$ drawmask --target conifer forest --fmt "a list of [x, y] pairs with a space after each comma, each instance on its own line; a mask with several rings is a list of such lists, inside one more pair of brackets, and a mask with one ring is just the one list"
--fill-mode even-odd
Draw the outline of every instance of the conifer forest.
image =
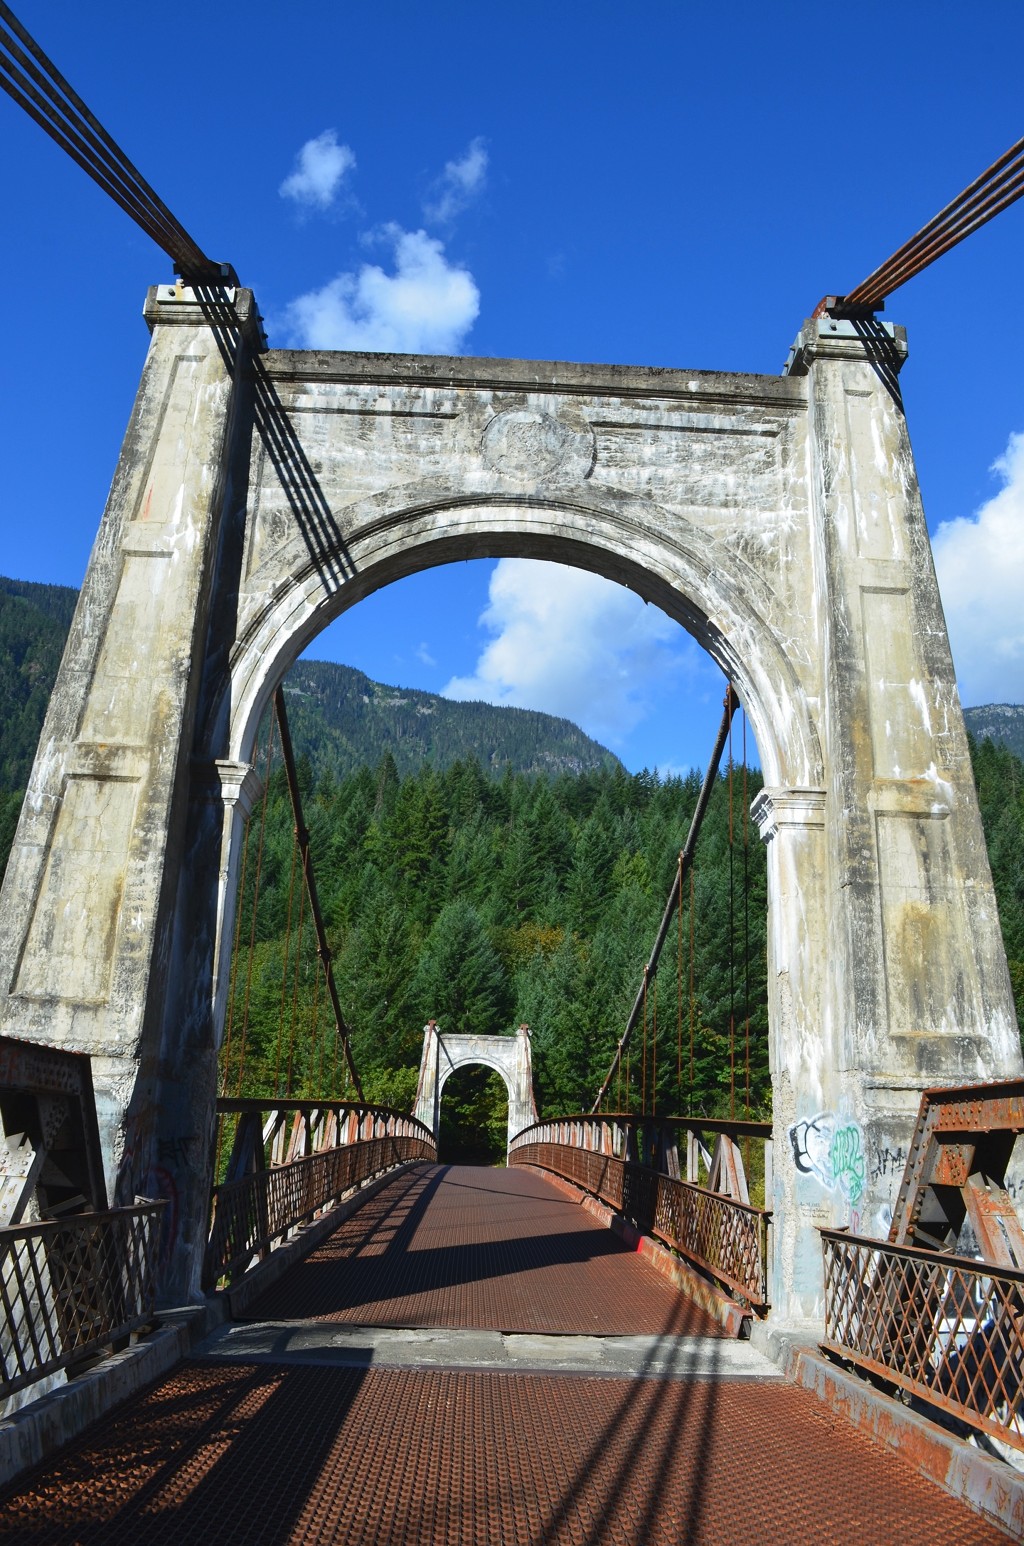
[[[374, 768], [315, 780], [308, 757], [298, 760], [299, 781], [336, 981], [366, 1093], [406, 1109], [414, 1097], [424, 1023], [434, 1017], [443, 1031], [493, 1034], [531, 1025], [537, 1104], [542, 1114], [591, 1106], [639, 987], [699, 792], [700, 775], [669, 779], [608, 769], [552, 778], [514, 774], [489, 779], [471, 758], [401, 777], [387, 753]], [[611, 1104], [664, 1113], [763, 1114], [769, 1102], [765, 968], [766, 875], [764, 849], [746, 814], [761, 775], [736, 761], [716, 782], [681, 914], [675, 918]], [[267, 780], [267, 799], [249, 818], [222, 1077], [225, 1093], [317, 1095], [344, 1076], [304, 908], [284, 769], [274, 769]], [[486, 1132], [492, 1149], [504, 1148], [504, 1089], [498, 1076], [471, 1069], [451, 1079], [443, 1105], [456, 1126]]]

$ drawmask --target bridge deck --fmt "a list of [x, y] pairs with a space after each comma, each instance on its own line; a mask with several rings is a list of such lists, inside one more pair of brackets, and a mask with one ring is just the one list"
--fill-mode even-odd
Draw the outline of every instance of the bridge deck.
[[652, 1546], [871, 1542], [873, 1546], [977, 1546], [1009, 1538], [918, 1477], [897, 1457], [850, 1429], [809, 1392], [789, 1384], [748, 1346], [716, 1335], [651, 1269], [536, 1175], [424, 1167], [393, 1182], [258, 1305], [255, 1313], [275, 1319], [225, 1326], [187, 1363], [0, 1497], [0, 1541], [27, 1546], [153, 1546], [197, 1540], [267, 1546]]
[[381, 1326], [474, 1328], [543, 1333], [719, 1335], [719, 1327], [615, 1236], [539, 1175], [525, 1170], [421, 1165], [397, 1179], [372, 1198], [318, 1249], [251, 1306], [247, 1320], [311, 1319]]

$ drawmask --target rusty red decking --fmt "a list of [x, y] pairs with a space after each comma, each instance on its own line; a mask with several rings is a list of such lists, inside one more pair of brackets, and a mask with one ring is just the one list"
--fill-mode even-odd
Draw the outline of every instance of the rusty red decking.
[[784, 1383], [631, 1380], [506, 1374], [192, 1364], [115, 1414], [0, 1502], [0, 1541], [26, 1546], [181, 1546], [193, 1540], [228, 1546], [628, 1546], [793, 1546], [850, 1546], [981, 1546], [1008, 1538], [911, 1472], [899, 1459], [849, 1429], [808, 1392]]
[[583, 1334], [662, 1333], [720, 1336], [722, 1329], [612, 1233], [542, 1177], [526, 1170], [422, 1166], [401, 1176], [367, 1202], [326, 1241], [248, 1308], [246, 1320], [318, 1319], [357, 1324]]
[[[783, 1546], [859, 1542], [885, 1546], [986, 1546], [1009, 1538], [919, 1477], [897, 1456], [853, 1430], [807, 1391], [777, 1379], [611, 1377], [456, 1369], [337, 1366], [312, 1351], [300, 1363], [198, 1358], [97, 1425], [90, 1434], [0, 1496], [0, 1541], [26, 1546], [176, 1546], [199, 1539], [220, 1546], [669, 1546]], [[256, 1306], [252, 1315], [371, 1324], [584, 1332], [717, 1332], [641, 1259], [535, 1174], [423, 1166], [390, 1184]]]

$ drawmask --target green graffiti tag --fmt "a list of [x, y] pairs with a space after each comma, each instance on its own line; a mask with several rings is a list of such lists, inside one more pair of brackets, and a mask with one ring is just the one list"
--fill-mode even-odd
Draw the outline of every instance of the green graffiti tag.
[[852, 1205], [856, 1206], [864, 1192], [866, 1177], [866, 1160], [863, 1152], [860, 1128], [854, 1122], [835, 1127], [829, 1155], [834, 1182], [846, 1195]]

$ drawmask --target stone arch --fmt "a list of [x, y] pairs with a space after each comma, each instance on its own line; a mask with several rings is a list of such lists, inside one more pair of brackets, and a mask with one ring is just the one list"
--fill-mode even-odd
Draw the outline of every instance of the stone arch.
[[441, 1100], [445, 1084], [452, 1074], [471, 1066], [487, 1066], [500, 1075], [508, 1091], [508, 1146], [519, 1131], [538, 1119], [533, 1090], [531, 1046], [529, 1028], [522, 1024], [514, 1036], [446, 1033], [432, 1019], [424, 1028], [424, 1036], [414, 1115], [433, 1131], [435, 1138], [439, 1136]]
[[[265, 349], [252, 292], [228, 290], [217, 302], [183, 284], [153, 287], [144, 312], [154, 336], [36, 758], [0, 897], [0, 1035], [90, 1052], [110, 1195], [130, 1199], [159, 1167], [178, 1199], [167, 1292], [194, 1293], [203, 1248], [217, 1053], [240, 830], [259, 783], [248, 761], [255, 724], [275, 682], [323, 624], [380, 585], [438, 561], [483, 555], [561, 558], [621, 580], [684, 624], [732, 677], [748, 710], [768, 782], [755, 811], [769, 848], [769, 1015], [774, 1088], [775, 1309], [782, 1317], [814, 1314], [822, 1291], [818, 1222], [873, 1226], [897, 1184], [874, 1159], [907, 1143], [922, 1087], [1019, 1074], [1020, 1046], [959, 700], [896, 376], [907, 351], [902, 329], [823, 319], [805, 322], [783, 376]], [[840, 1113], [862, 1138], [868, 1183], [856, 1209], [789, 1163], [789, 1132], [823, 1113]]]
[[[230, 759], [248, 762], [259, 718], [281, 676], [323, 628], [373, 591], [419, 570], [471, 557], [533, 557], [565, 562], [617, 581], [659, 607], [691, 633], [735, 683], [754, 730], [767, 784], [819, 788], [823, 779], [820, 740], [805, 682], [801, 680], [801, 644], [792, 640], [787, 654], [772, 616], [779, 606], [761, 575], [746, 560], [697, 526], [649, 499], [597, 489], [571, 499], [563, 488], [533, 489], [529, 497], [510, 491], [472, 496], [448, 485], [424, 483], [372, 496], [346, 509], [344, 547], [325, 548], [314, 559], [299, 535], [270, 555], [251, 578], [240, 608], [240, 624], [227, 678], [215, 702], [206, 733], [208, 747], [223, 746]], [[339, 579], [342, 556], [348, 575]]]

